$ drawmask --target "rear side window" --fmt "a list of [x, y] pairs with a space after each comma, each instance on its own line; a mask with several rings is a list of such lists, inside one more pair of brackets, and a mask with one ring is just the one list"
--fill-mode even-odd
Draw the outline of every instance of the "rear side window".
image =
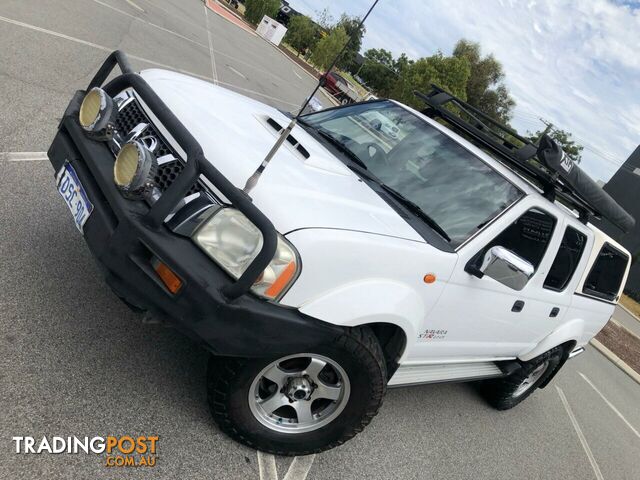
[[609, 244], [605, 243], [600, 252], [585, 282], [583, 289], [583, 293], [595, 296], [610, 301], [614, 301], [618, 294], [629, 259], [627, 255]]
[[557, 254], [543, 285], [546, 288], [559, 291], [564, 290], [571, 279], [583, 254], [587, 239], [586, 235], [571, 227], [567, 227]]

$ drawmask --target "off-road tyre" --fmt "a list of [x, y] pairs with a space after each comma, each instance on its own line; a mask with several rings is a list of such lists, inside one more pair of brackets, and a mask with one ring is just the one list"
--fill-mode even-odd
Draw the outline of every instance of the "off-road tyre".
[[[558, 346], [531, 360], [523, 364], [523, 367], [507, 377], [498, 378], [484, 381], [480, 386], [481, 393], [488, 403], [497, 410], [505, 410], [513, 408], [524, 400], [529, 396], [554, 373], [561, 362], [565, 353], [563, 347]], [[524, 392], [517, 395], [518, 389], [531, 374], [547, 361], [545, 369], [541, 376], [528, 386]]]
[[339, 446], [361, 432], [377, 413], [382, 403], [386, 390], [387, 376], [384, 356], [378, 340], [368, 327], [359, 327], [348, 330], [331, 344], [307, 350], [301, 346], [301, 352], [318, 354], [337, 362], [347, 374], [350, 384], [350, 394], [343, 411], [330, 423], [316, 430], [302, 433], [284, 433], [272, 430], [258, 421], [250, 409], [248, 397], [252, 383], [264, 368], [278, 358], [249, 359], [210, 356], [207, 377], [208, 403], [214, 420], [222, 431], [235, 440], [252, 448], [279, 455], [304, 455], [317, 453]]

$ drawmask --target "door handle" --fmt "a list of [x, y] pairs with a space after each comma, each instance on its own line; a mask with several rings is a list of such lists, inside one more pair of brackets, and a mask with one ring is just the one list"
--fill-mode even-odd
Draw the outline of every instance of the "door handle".
[[518, 313], [522, 311], [524, 307], [525, 303], [525, 302], [521, 300], [517, 300], [513, 305], [511, 311], [514, 312]]
[[557, 307], [553, 307], [549, 315], [550, 318], [558, 317], [557, 316], [559, 313], [560, 309]]

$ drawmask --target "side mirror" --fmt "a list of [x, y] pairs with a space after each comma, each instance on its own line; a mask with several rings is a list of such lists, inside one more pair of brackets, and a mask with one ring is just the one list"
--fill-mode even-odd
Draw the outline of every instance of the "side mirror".
[[506, 286], [515, 290], [522, 290], [534, 273], [535, 269], [531, 263], [502, 246], [494, 246], [485, 253], [481, 266], [468, 265], [465, 271], [481, 279], [485, 274]]

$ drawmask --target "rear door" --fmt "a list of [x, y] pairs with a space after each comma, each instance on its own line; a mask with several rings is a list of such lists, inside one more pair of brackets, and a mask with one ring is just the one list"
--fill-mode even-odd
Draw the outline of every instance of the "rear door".
[[[437, 304], [425, 320], [425, 331], [435, 333], [419, 340], [416, 350], [416, 359], [487, 359], [512, 358], [531, 348], [560, 324], [571, 302], [574, 264], [582, 258], [586, 239], [584, 232], [571, 233], [565, 238], [566, 223], [564, 214], [555, 207], [537, 196], [529, 196], [516, 204], [475, 237], [458, 249], [459, 258], [452, 276]], [[517, 291], [487, 276], [479, 279], [465, 271], [465, 266], [482, 258], [488, 249], [499, 244], [528, 261], [535, 267], [535, 272], [522, 290]]]

